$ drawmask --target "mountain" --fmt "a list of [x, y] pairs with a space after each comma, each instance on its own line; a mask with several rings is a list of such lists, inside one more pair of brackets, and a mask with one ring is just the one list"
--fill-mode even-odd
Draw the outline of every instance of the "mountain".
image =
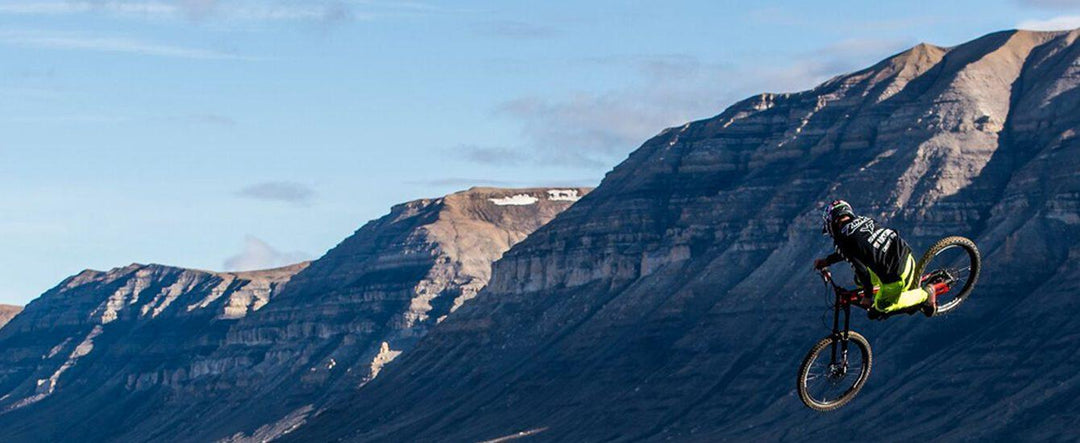
[[[1080, 325], [1075, 319], [1080, 283], [1080, 30], [1068, 32], [1001, 31], [948, 49], [923, 43], [866, 69], [832, 79], [806, 92], [757, 95], [735, 104], [717, 116], [666, 130], [644, 143], [577, 204], [509, 250], [497, 263], [487, 287], [346, 401], [330, 406], [284, 438], [300, 441], [473, 441], [527, 437], [536, 441], [725, 440], [988, 440], [1072, 440], [1080, 420]], [[822, 321], [826, 297], [810, 263], [831, 249], [820, 233], [820, 206], [833, 198], [846, 198], [858, 211], [895, 227], [919, 252], [946, 234], [972, 237], [984, 256], [983, 276], [972, 297], [954, 314], [932, 319], [905, 316], [874, 323], [856, 314], [853, 328], [869, 338], [874, 348], [874, 371], [861, 394], [846, 407], [826, 415], [805, 409], [794, 392], [797, 366], [807, 350], [829, 331]]]
[[[263, 308], [307, 262], [282, 268], [256, 272], [218, 273], [157, 265], [134, 264], [105, 272], [89, 270], [74, 275], [27, 305], [22, 313], [0, 330], [0, 417], [5, 441], [66, 439], [101, 432], [117, 432], [115, 428], [91, 426], [93, 422], [104, 426], [122, 419], [123, 409], [138, 404], [132, 396], [153, 385], [179, 386], [202, 373], [188, 364], [223, 340], [230, 324]], [[76, 432], [66, 436], [60, 431]]]
[[228, 438], [238, 441], [266, 440], [302, 424], [305, 417], [372, 380], [386, 363], [413, 346], [431, 327], [471, 300], [490, 278], [491, 264], [512, 246], [578, 200], [588, 189], [511, 189], [475, 188], [439, 198], [418, 200], [394, 206], [388, 215], [368, 223], [316, 261], [273, 270], [238, 273], [218, 273], [152, 265], [132, 265], [107, 272], [87, 271], [70, 278], [29, 304], [23, 313], [0, 331], [0, 435], [4, 441], [211, 441]]
[[6, 324], [22, 310], [21, 306], [8, 305], [4, 305], [0, 304], [0, 329]]

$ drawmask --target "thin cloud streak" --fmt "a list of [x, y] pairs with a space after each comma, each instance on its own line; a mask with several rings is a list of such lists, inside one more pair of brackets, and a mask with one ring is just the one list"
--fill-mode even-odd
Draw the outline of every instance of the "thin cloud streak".
[[513, 181], [482, 178], [447, 177], [428, 180], [415, 180], [402, 182], [407, 185], [414, 185], [444, 187], [454, 187], [460, 189], [467, 189], [472, 187], [481, 186], [509, 188], [567, 187], [595, 187], [599, 182], [601, 178], [587, 178], [564, 180], [534, 181]]
[[290, 203], [300, 205], [305, 205], [309, 204], [314, 200], [316, 193], [313, 189], [306, 185], [300, 183], [285, 181], [270, 181], [254, 184], [246, 187], [236, 192], [236, 196], [254, 199]]
[[554, 29], [550, 27], [521, 21], [509, 20], [501, 20], [479, 23], [474, 26], [474, 30], [478, 33], [503, 38], [520, 40], [539, 39], [554, 36], [556, 33]]
[[520, 149], [474, 150], [460, 157], [473, 163], [510, 165], [521, 163], [578, 167], [588, 169], [608, 168], [646, 140], [664, 128], [715, 115], [735, 101], [759, 92], [781, 92], [805, 89], [840, 74], [848, 72], [896, 53], [914, 43], [891, 40], [869, 41], [842, 40], [781, 64], [766, 61], [742, 66], [705, 62], [691, 55], [675, 54], [612, 56], [586, 59], [581, 62], [629, 70], [637, 80], [625, 87], [604, 91], [582, 91], [562, 96], [523, 96], [505, 101], [494, 109], [493, 114], [515, 121], [519, 125], [524, 141]]
[[192, 114], [179, 118], [183, 121], [192, 124], [225, 127], [234, 127], [237, 125], [237, 121], [230, 117], [217, 114]]
[[15, 31], [0, 32], [0, 44], [11, 46], [36, 49], [68, 50], [130, 54], [160, 57], [209, 60], [257, 60], [254, 58], [204, 49], [161, 44], [123, 37], [105, 37], [58, 33]]
[[1059, 16], [1044, 20], [1027, 20], [1020, 22], [1016, 27], [1020, 29], [1042, 31], [1051, 31], [1070, 30], [1080, 28], [1080, 15], [1069, 15], [1065, 16]]
[[512, 149], [504, 147], [490, 147], [471, 145], [461, 145], [448, 151], [449, 156], [453, 158], [463, 159], [472, 163], [494, 165], [519, 165], [528, 162], [530, 159], [529, 155], [517, 149]]
[[517, 185], [517, 182], [479, 178], [450, 177], [441, 178], [426, 180], [413, 180], [404, 182], [404, 184], [409, 185], [438, 186], [442, 187], [447, 186], [461, 187], [466, 188], [476, 186], [509, 187]]
[[1080, 0], [1017, 0], [1017, 3], [1022, 5], [1051, 10], [1080, 10]]
[[179, 9], [174, 5], [156, 2], [131, 3], [127, 2], [88, 2], [66, 1], [64, 2], [32, 2], [0, 4], [0, 14], [19, 15], [64, 15], [99, 11], [125, 14], [142, 15], [163, 15], [175, 13]]
[[252, 22], [281, 22], [288, 21], [335, 22], [355, 19], [368, 20], [382, 16], [438, 12], [441, 10], [421, 3], [407, 2], [390, 2], [330, 0], [316, 0], [303, 2], [239, 0], [181, 0], [169, 2], [154, 1], [101, 0], [95, 1], [32, 1], [4, 4], [0, 5], [0, 14], [13, 15], [68, 15], [98, 13], [133, 19], [181, 19], [195, 21], [213, 20]]

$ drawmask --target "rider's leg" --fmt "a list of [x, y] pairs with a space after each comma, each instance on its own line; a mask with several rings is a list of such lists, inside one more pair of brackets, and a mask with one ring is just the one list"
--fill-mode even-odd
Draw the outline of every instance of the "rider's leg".
[[922, 304], [924, 302], [928, 299], [928, 294], [922, 287], [910, 290], [901, 292], [897, 298], [896, 303], [889, 307], [889, 308], [886, 312], [902, 309]]
[[904, 281], [895, 281], [897, 282], [886, 283], [881, 285], [879, 290], [875, 297], [874, 307], [877, 311], [888, 313], [909, 306], [902, 302], [910, 302], [912, 296], [902, 297], [909, 291], [904, 291]]
[[[875, 304], [875, 298], [876, 294], [875, 289], [879, 290], [881, 286], [881, 282], [877, 275], [867, 268], [862, 268], [863, 275], [859, 275], [856, 269], [855, 283], [857, 290], [863, 293], [863, 297], [858, 303], [859, 306], [868, 309], [872, 308]], [[864, 286], [869, 285], [869, 289]]]
[[904, 269], [901, 273], [902, 279], [899, 281], [882, 284], [876, 297], [874, 306], [877, 310], [887, 313], [921, 304], [927, 300], [928, 296], [927, 292], [917, 286], [918, 282], [914, 275], [915, 262], [910, 253], [905, 261]]

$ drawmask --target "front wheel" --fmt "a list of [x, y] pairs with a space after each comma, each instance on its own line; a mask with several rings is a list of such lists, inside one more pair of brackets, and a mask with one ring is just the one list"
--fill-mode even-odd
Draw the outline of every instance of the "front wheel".
[[830, 336], [822, 339], [811, 349], [804, 359], [799, 370], [797, 388], [800, 398], [807, 407], [819, 411], [832, 411], [851, 401], [864, 385], [870, 373], [872, 361], [870, 344], [863, 336], [855, 332], [848, 332], [848, 339], [845, 347], [843, 340], [836, 336]]

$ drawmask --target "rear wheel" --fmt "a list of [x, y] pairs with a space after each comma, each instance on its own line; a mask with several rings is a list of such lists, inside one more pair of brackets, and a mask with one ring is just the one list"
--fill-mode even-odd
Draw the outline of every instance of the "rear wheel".
[[819, 341], [808, 353], [800, 366], [797, 383], [797, 388], [800, 398], [807, 407], [819, 411], [830, 411], [839, 408], [852, 400], [866, 382], [871, 370], [872, 358], [870, 345], [864, 337], [855, 332], [849, 332], [846, 356], [842, 351], [842, 343], [836, 336], [829, 336]]
[[957, 236], [951, 236], [938, 241], [928, 249], [916, 267], [916, 275], [920, 275], [920, 286], [944, 279], [951, 280], [949, 291], [937, 295], [937, 309], [934, 315], [941, 315], [953, 310], [969, 296], [979, 276], [981, 265], [981, 257], [976, 245], [969, 239]]

